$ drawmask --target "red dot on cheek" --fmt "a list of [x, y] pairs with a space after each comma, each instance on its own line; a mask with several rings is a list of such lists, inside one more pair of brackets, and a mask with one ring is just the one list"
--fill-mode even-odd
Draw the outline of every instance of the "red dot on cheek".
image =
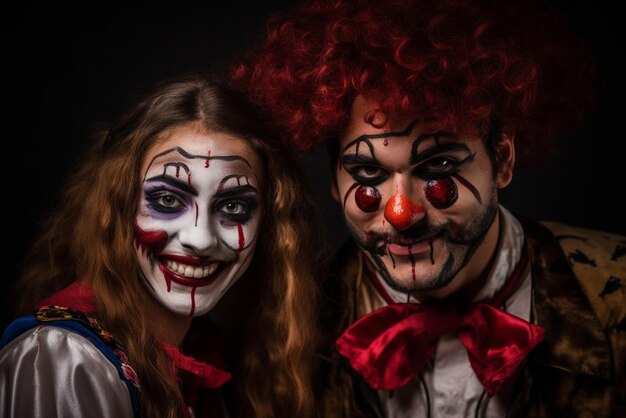
[[135, 225], [135, 237], [138, 243], [144, 251], [149, 250], [155, 252], [159, 252], [166, 244], [168, 239], [168, 235], [166, 231], [160, 230], [147, 231], [143, 230], [137, 225]]
[[443, 179], [432, 180], [428, 182], [424, 188], [425, 194], [430, 203], [437, 209], [444, 209], [453, 205], [456, 201], [458, 197], [458, 190], [454, 182], [451, 178], [441, 178]]
[[135, 226], [135, 230], [137, 239], [141, 244], [148, 246], [157, 246], [162, 245], [166, 242], [168, 237], [167, 232], [160, 230], [146, 231], [142, 230], [139, 226]]
[[379, 208], [382, 197], [379, 191], [375, 188], [367, 186], [359, 186], [355, 193], [355, 200], [357, 205], [362, 211], [367, 212], [374, 212]]

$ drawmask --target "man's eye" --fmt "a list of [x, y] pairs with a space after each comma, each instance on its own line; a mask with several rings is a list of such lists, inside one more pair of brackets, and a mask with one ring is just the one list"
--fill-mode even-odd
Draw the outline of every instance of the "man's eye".
[[463, 162], [452, 158], [441, 156], [437, 156], [427, 160], [415, 167], [414, 172], [417, 176], [425, 180], [432, 180], [450, 176], [458, 172]]
[[452, 163], [448, 158], [444, 157], [438, 157], [428, 160], [428, 161], [426, 165], [431, 168], [436, 169], [445, 169], [451, 167]]
[[356, 165], [346, 167], [346, 171], [350, 174], [357, 183], [364, 185], [371, 186], [375, 186], [379, 184], [384, 181], [389, 176], [386, 170], [382, 168], [375, 165]]
[[383, 173], [383, 170], [378, 167], [372, 166], [359, 166], [361, 167], [356, 167], [353, 173], [360, 177], [365, 178], [373, 178], [379, 176]]

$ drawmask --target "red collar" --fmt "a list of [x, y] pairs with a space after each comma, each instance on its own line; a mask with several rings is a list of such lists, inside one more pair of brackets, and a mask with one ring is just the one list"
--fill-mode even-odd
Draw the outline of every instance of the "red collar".
[[[190, 356], [184, 354], [175, 347], [167, 343], [163, 342], [163, 346], [176, 368], [191, 374], [199, 387], [214, 388], [219, 387], [231, 378], [230, 372], [226, 371]], [[96, 311], [96, 299], [90, 286], [86, 282], [75, 281], [72, 284], [47, 298], [42, 299], [36, 306], [37, 310], [43, 307], [52, 305], [65, 307], [88, 314], [94, 314]], [[221, 358], [216, 358], [214, 363], [222, 365]], [[201, 352], [200, 348], [195, 348], [195, 351]]]

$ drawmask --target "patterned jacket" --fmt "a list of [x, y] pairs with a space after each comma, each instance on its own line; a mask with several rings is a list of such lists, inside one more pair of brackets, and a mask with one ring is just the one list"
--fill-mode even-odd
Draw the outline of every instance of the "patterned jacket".
[[[541, 223], [517, 216], [524, 228], [530, 259], [533, 285], [531, 307], [532, 321], [546, 330], [544, 341], [533, 350], [517, 381], [508, 416], [514, 418], [539, 417], [543, 418], [566, 417], [578, 417], [609, 418], [626, 417], [626, 237], [552, 222]], [[377, 393], [356, 374], [334, 348], [334, 341], [357, 317], [357, 297], [363, 263], [361, 251], [350, 241], [339, 252], [324, 287], [325, 334], [328, 338], [321, 353], [320, 384], [325, 407], [323, 414], [324, 418], [339, 417], [384, 417]], [[347, 388], [343, 396], [338, 388]]]

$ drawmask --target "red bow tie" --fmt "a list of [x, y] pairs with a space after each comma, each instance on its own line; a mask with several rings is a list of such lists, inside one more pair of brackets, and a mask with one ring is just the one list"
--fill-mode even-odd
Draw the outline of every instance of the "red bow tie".
[[393, 303], [365, 315], [348, 328], [335, 343], [338, 351], [347, 358], [354, 369], [375, 389], [391, 391], [404, 386], [418, 373], [434, 352], [440, 335], [456, 334], [467, 351], [471, 366], [489, 396], [495, 394], [506, 380], [511, 377], [522, 363], [527, 355], [543, 338], [544, 329], [494, 307], [503, 304], [517, 286], [527, 263], [526, 251], [523, 252], [517, 266], [498, 296], [490, 303], [483, 302], [466, 305], [435, 303], [422, 304]]

